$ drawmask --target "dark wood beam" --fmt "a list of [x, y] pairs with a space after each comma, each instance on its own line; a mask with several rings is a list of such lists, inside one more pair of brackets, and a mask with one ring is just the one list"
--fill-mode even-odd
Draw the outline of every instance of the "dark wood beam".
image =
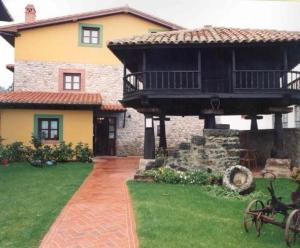
[[235, 73], [236, 69], [236, 56], [235, 49], [232, 49], [232, 84], [233, 90], [236, 86], [236, 71]]
[[163, 149], [164, 153], [167, 149], [167, 145], [166, 134], [165, 123], [165, 119], [166, 119], [164, 115], [161, 115], [160, 118], [160, 127], [159, 132], [160, 130], [159, 138], [160, 136], [159, 143], [159, 148]]
[[155, 140], [154, 129], [153, 116], [150, 114], [145, 114], [145, 127], [144, 146], [144, 159], [154, 159], [155, 157]]
[[284, 114], [289, 113], [293, 111], [293, 108], [291, 107], [271, 107], [268, 109], [270, 113], [279, 113]]
[[197, 57], [198, 61], [198, 78], [197, 76], [198, 80], [199, 88], [201, 91], [202, 85], [202, 63], [201, 50], [198, 50], [198, 59]]
[[283, 88], [286, 88], [287, 86], [287, 79], [288, 63], [287, 49], [288, 48], [284, 47], [283, 54], [283, 65], [285, 73], [284, 72], [283, 83]]

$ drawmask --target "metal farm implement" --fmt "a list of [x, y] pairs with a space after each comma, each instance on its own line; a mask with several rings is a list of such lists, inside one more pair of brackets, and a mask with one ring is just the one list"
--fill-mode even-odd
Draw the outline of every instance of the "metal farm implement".
[[[276, 197], [272, 182], [276, 180], [276, 176], [271, 173], [267, 173], [272, 175], [273, 178], [270, 181], [270, 185], [268, 186], [268, 190], [271, 196], [271, 198], [265, 204], [260, 200], [255, 200], [251, 201], [245, 210], [244, 215], [244, 227], [247, 233], [252, 229], [255, 229], [258, 237], [264, 224], [272, 224], [279, 227], [283, 228], [285, 231], [285, 241], [289, 247], [296, 245], [297, 239], [299, 242], [300, 234], [300, 183], [296, 192], [292, 192], [291, 197], [292, 203], [288, 204], [281, 201], [281, 197]], [[282, 220], [278, 220], [275, 216], [280, 217], [277, 215], [281, 215]]]

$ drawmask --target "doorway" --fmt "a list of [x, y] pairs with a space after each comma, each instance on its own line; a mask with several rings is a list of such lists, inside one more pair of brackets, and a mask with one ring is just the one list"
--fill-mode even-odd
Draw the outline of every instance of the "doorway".
[[116, 117], [97, 117], [94, 123], [94, 151], [95, 155], [100, 156], [115, 156], [116, 154]]

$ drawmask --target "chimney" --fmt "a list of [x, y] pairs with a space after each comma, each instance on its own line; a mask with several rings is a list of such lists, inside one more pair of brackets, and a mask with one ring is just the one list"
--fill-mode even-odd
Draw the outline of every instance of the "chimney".
[[25, 8], [25, 23], [31, 23], [36, 21], [36, 12], [35, 8], [33, 4], [28, 4]]

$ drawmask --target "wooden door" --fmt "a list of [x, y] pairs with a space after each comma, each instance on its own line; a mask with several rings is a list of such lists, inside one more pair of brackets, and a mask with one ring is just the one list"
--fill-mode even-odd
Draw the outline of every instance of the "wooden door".
[[116, 118], [114, 117], [101, 117], [96, 119], [95, 124], [95, 132], [94, 143], [95, 155], [97, 155], [104, 156], [102, 155], [112, 156], [116, 155]]

